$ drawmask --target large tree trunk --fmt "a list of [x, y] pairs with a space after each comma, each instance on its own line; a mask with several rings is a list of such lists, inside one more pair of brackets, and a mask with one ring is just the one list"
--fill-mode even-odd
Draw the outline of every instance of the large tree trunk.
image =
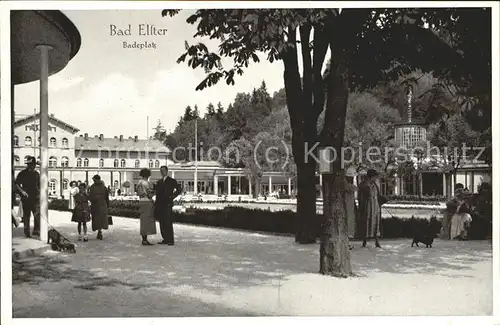
[[323, 180], [324, 205], [323, 210], [323, 225], [320, 246], [320, 274], [329, 275], [341, 277], [346, 277], [352, 274], [347, 229], [347, 224], [343, 192], [345, 179], [344, 181], [344, 171], [335, 171], [335, 174], [325, 174]]
[[311, 100], [308, 99], [302, 88], [302, 83], [298, 63], [296, 43], [296, 29], [290, 26], [288, 30], [291, 44], [290, 48], [283, 53], [284, 71], [284, 78], [286, 97], [292, 132], [292, 149], [297, 168], [297, 209], [296, 232], [295, 241], [302, 244], [315, 243], [317, 234], [314, 230], [317, 224], [314, 176], [315, 162], [311, 162], [312, 159], [305, 159], [306, 143], [310, 148], [315, 139], [311, 139], [310, 134], [316, 135], [316, 126], [314, 123], [314, 130], [306, 130], [312, 125], [306, 119], [315, 119], [307, 116], [310, 112], [312, 105]]
[[296, 228], [295, 241], [300, 244], [308, 244], [315, 243], [318, 235], [318, 230], [319, 226], [317, 218], [316, 207], [315, 171], [315, 162], [310, 162], [306, 164], [301, 164], [297, 166], [298, 193], [297, 198], [297, 213]]
[[346, 277], [352, 274], [350, 258], [344, 195], [345, 176], [340, 158], [340, 153], [343, 145], [346, 113], [349, 90], [347, 65], [345, 60], [346, 56], [341, 50], [341, 46], [334, 37], [331, 42], [332, 62], [330, 72], [328, 77], [327, 104], [325, 115], [325, 121], [322, 136], [325, 145], [336, 149], [337, 156], [332, 165], [332, 173], [323, 175], [323, 219], [320, 249], [320, 273], [340, 277]]

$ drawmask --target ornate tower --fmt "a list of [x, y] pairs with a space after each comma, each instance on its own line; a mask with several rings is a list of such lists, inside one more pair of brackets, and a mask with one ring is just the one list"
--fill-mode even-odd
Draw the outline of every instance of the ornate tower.
[[395, 124], [395, 138], [399, 145], [404, 148], [411, 149], [417, 146], [419, 142], [426, 141], [426, 126], [424, 122], [413, 119], [412, 114], [413, 87], [410, 85], [407, 90], [407, 121], [399, 124]]

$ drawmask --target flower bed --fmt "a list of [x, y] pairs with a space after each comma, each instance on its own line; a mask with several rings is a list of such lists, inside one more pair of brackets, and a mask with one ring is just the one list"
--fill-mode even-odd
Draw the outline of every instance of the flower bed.
[[390, 195], [386, 197], [391, 201], [396, 201], [400, 202], [401, 201], [420, 202], [424, 203], [425, 202], [445, 202], [450, 199], [449, 198], [445, 196], [440, 195], [438, 196], [421, 196], [421, 197], [417, 195]]

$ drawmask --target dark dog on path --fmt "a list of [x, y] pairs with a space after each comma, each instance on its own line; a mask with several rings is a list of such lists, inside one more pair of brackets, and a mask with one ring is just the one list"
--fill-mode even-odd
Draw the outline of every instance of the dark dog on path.
[[416, 234], [415, 235], [411, 246], [412, 248], [415, 244], [418, 248], [419, 247], [418, 243], [422, 243], [426, 245], [426, 248], [432, 247], [435, 235], [434, 235], [430, 233], [424, 233], [420, 232]]
[[75, 245], [70, 242], [67, 238], [62, 235], [56, 230], [53, 228], [48, 231], [48, 239], [47, 243], [52, 245], [51, 246], [52, 250], [57, 251], [61, 251], [65, 252], [76, 253]]
[[440, 231], [441, 225], [434, 216], [430, 220], [429, 224], [420, 228], [415, 230], [411, 247], [415, 246], [419, 247], [418, 243], [422, 243], [426, 245], [426, 248], [432, 248], [433, 241], [437, 236]]

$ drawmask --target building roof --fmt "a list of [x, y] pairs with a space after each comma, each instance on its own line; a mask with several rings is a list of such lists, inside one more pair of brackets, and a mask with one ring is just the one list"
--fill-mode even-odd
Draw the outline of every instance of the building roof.
[[[198, 161], [197, 164], [198, 167], [210, 167], [219, 168], [223, 167], [221, 163], [217, 161], [210, 160], [207, 160], [203, 161]], [[193, 161], [188, 161], [190, 162], [185, 162], [180, 164], [180, 167], [187, 168], [191, 167], [195, 167], [195, 162]]]
[[60, 11], [56, 10], [13, 10], [10, 15], [11, 27], [11, 48], [12, 84], [21, 84], [39, 80], [40, 76], [40, 52], [34, 50], [38, 45], [42, 44], [51, 46], [58, 50], [51, 52], [48, 59], [49, 75], [53, 75], [66, 67], [68, 63], [79, 51], [81, 44], [81, 36], [78, 30], [71, 20]]
[[87, 137], [87, 140], [83, 134], [78, 137], [75, 137], [75, 150], [102, 151], [117, 151], [148, 152], [169, 153], [172, 151], [160, 141], [155, 139], [149, 139], [127, 138], [123, 137], [105, 138], [102, 136]]
[[[32, 114], [26, 117], [22, 118], [19, 119], [14, 122], [14, 127], [16, 127], [32, 122], [35, 118], [37, 122], [38, 121], [40, 120], [40, 113], [35, 113], [37, 114]], [[49, 121], [53, 122], [52, 123], [61, 125], [66, 128], [69, 129], [72, 133], [76, 133], [80, 131], [79, 129], [61, 120], [56, 118], [52, 113], [49, 117]]]

